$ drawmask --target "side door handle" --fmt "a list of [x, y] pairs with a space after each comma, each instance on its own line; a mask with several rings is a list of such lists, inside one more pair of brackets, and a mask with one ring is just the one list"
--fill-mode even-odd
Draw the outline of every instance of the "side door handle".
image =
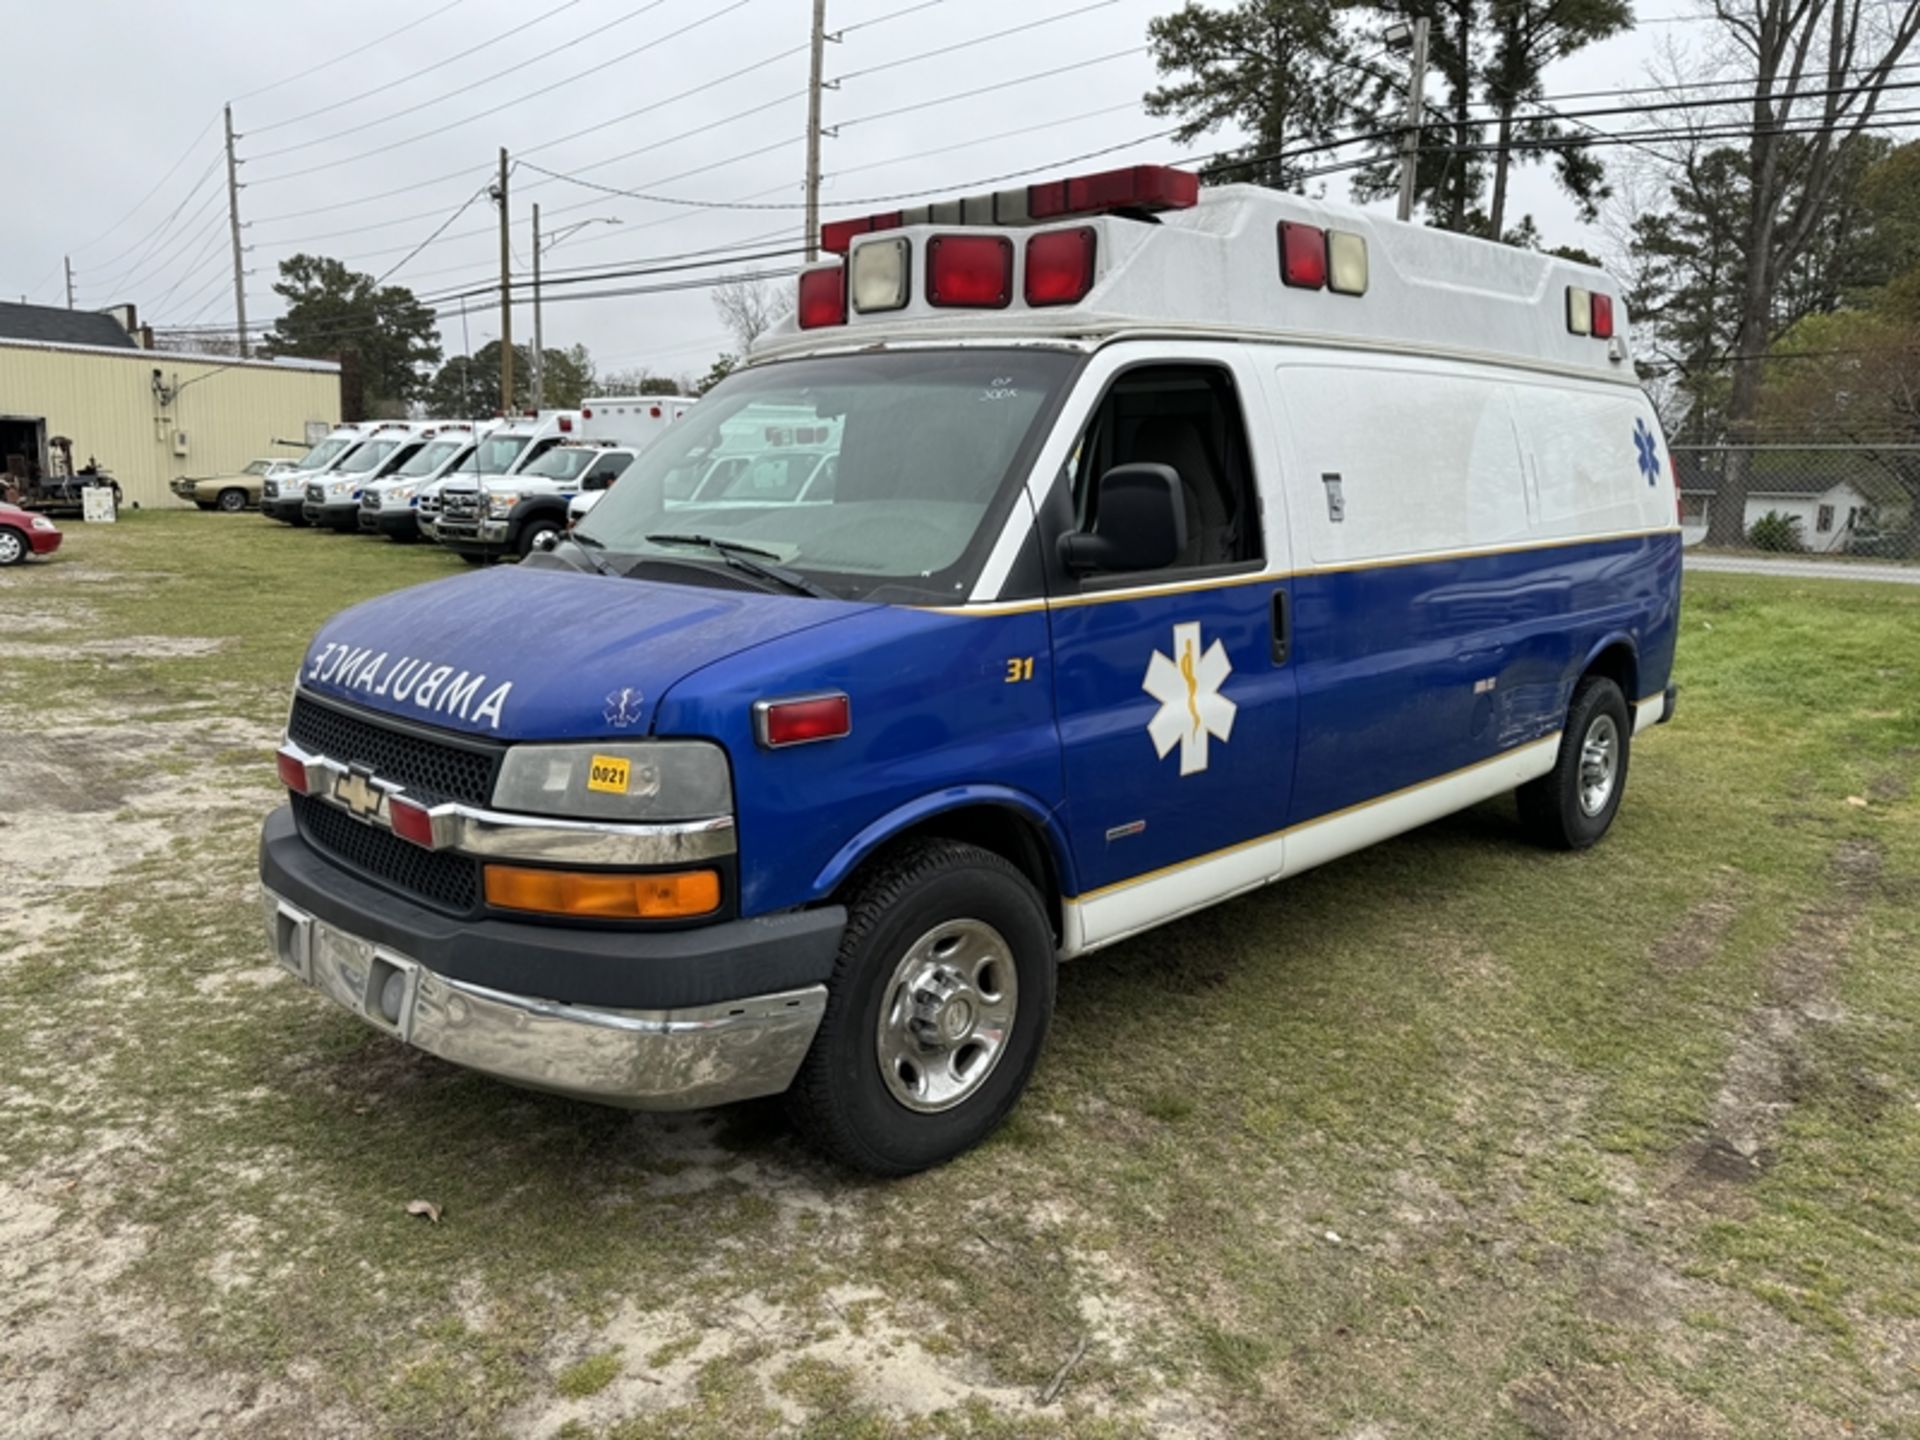
[[1272, 593], [1271, 605], [1272, 621], [1271, 649], [1273, 664], [1282, 665], [1289, 659], [1291, 638], [1290, 609], [1288, 592], [1284, 589], [1278, 589]]

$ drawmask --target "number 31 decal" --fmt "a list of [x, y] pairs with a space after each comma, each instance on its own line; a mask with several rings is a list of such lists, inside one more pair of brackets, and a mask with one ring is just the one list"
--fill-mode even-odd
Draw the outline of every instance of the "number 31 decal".
[[1032, 680], [1034, 671], [1034, 657], [1010, 657], [1006, 663], [1005, 683], [1011, 684]]

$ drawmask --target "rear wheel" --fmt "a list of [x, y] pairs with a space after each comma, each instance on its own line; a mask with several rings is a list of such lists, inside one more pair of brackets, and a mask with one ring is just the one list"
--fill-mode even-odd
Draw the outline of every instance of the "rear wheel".
[[1610, 827], [1623, 798], [1628, 772], [1632, 723], [1624, 697], [1613, 680], [1590, 675], [1577, 684], [1553, 771], [1519, 788], [1517, 797], [1522, 823], [1536, 840], [1555, 849], [1583, 849], [1597, 842]]
[[22, 563], [29, 552], [29, 546], [25, 535], [13, 528], [0, 526], [0, 568]]
[[220, 511], [228, 513], [236, 513], [246, 509], [247, 497], [245, 490], [234, 488], [228, 488], [219, 492], [215, 503]]
[[1021, 872], [993, 853], [954, 841], [930, 840], [906, 845], [875, 867], [855, 893], [823, 1020], [788, 1098], [797, 1125], [814, 1146], [850, 1167], [880, 1175], [904, 1175], [947, 1161], [981, 1141], [1000, 1124], [1022, 1093], [1043, 1046], [1054, 1000], [1053, 936], [1039, 897]]

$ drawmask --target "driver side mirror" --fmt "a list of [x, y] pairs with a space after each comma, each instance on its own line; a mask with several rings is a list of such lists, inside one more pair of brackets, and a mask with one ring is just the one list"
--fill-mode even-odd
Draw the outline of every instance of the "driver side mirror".
[[1162, 568], [1172, 563], [1185, 548], [1187, 540], [1186, 512], [1178, 474], [1172, 467], [1154, 462], [1118, 465], [1102, 474], [1098, 482], [1094, 524], [1090, 530], [1072, 532], [1060, 538], [1061, 557], [1068, 568], [1077, 572], [1095, 570], [1122, 572]]

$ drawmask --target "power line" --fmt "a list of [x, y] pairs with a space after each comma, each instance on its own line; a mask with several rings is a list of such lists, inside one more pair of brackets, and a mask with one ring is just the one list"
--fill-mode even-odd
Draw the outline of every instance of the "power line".
[[943, 105], [984, 94], [993, 93], [1147, 52], [1147, 46], [1133, 46], [1089, 59], [991, 84], [839, 122], [834, 129], [843, 130], [851, 127]]
[[446, 4], [356, 48], [313, 66], [307, 66], [276, 81], [232, 97], [229, 104], [256, 97], [286, 85], [307, 79], [338, 64], [379, 47], [407, 32], [463, 4], [467, 0], [451, 0]]
[[[222, 198], [222, 192], [218, 186], [207, 192], [201, 202], [170, 239], [166, 236], [179, 212], [194, 195], [190, 192], [162, 226], [150, 235], [140, 255], [111, 278], [89, 283], [88, 288], [103, 294], [120, 291], [133, 282], [134, 277], [142, 275], [162, 249], [184, 234]], [[176, 248], [161, 264], [161, 268], [180, 252]]]
[[449, 214], [436, 229], [411, 250], [406, 256], [379, 276], [373, 283], [376, 288], [380, 286], [429, 246], [477, 200], [489, 192], [489, 186], [482, 186], [471, 194], [462, 204]]
[[579, 4], [583, 0], [564, 0], [558, 6], [464, 50], [373, 88], [289, 118], [263, 125], [250, 126], [250, 134], [258, 135], [302, 122], [363, 101], [387, 90], [399, 87], [433, 71], [455, 63], [509, 38]]
[[863, 69], [846, 72], [835, 78], [834, 84], [863, 77], [964, 50], [1111, 6], [1119, 0], [1093, 0], [1076, 8], [895, 60]]
[[[104, 270], [117, 264], [131, 254], [147, 246], [147, 254], [152, 253], [150, 242], [156, 241], [173, 223], [206, 182], [215, 174], [222, 162], [223, 154], [216, 154], [171, 212], [155, 227], [149, 230], [114, 256], [99, 262], [96, 268]], [[134, 262], [135, 266], [143, 262], [144, 256]]]
[[[392, 122], [521, 72], [546, 59], [575, 47], [660, 7], [666, 0], [651, 1], [583, 34], [479, 79], [406, 107], [321, 136], [254, 155], [252, 159], [265, 160], [307, 149]], [[580, 2], [566, 0], [563, 4], [510, 31], [508, 35], [542, 22]]]
[[682, 27], [554, 83], [476, 113], [363, 152], [252, 181], [253, 186], [277, 183], [364, 160], [447, 132], [521, 104], [554, 90], [572, 86], [580, 80], [653, 49], [750, 4], [754, 0], [733, 0], [727, 4]]

